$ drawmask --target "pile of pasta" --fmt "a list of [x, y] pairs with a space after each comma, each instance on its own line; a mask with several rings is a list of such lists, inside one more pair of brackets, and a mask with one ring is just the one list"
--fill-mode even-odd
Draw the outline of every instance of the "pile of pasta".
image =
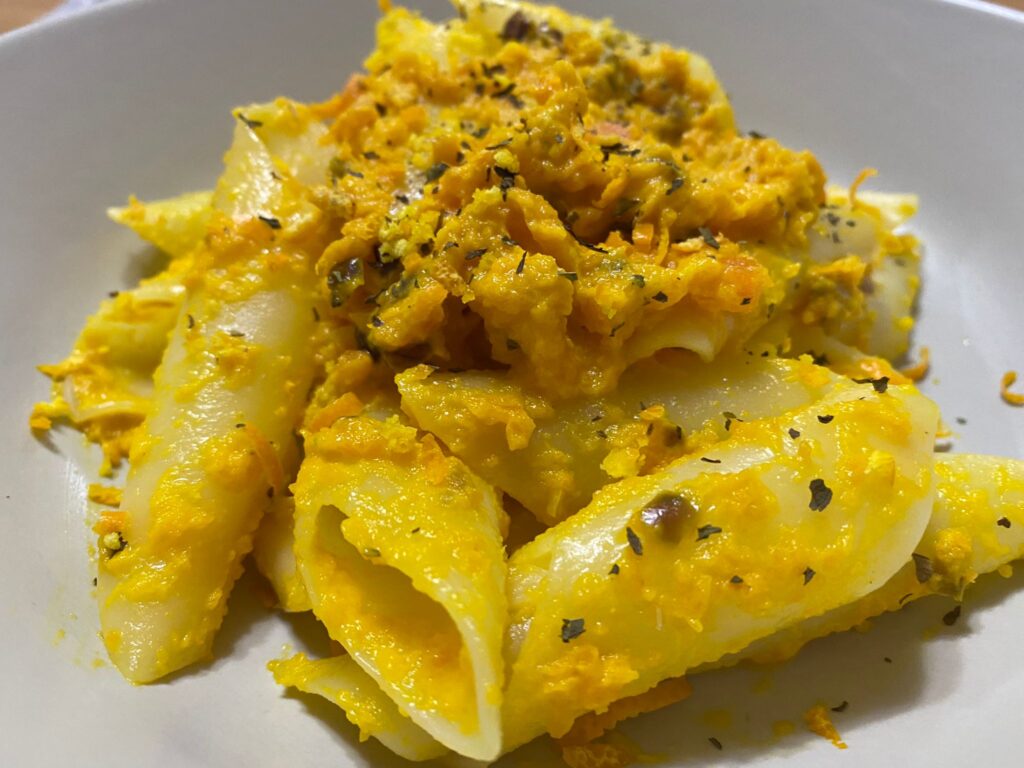
[[129, 681], [145, 683], [206, 659], [247, 554], [271, 583], [283, 611], [311, 611], [345, 652], [319, 660], [300, 654], [269, 663], [280, 684], [325, 696], [368, 736], [413, 761], [453, 752], [487, 762], [544, 733], [560, 738], [571, 761], [611, 760], [599, 737], [619, 720], [686, 696], [685, 675], [751, 658], [785, 658], [808, 641], [933, 593], [961, 596], [967, 584], [1024, 553], [1024, 463], [1004, 458], [935, 454], [940, 413], [892, 363], [907, 352], [918, 281], [919, 243], [899, 228], [914, 211], [913, 197], [862, 193], [828, 188], [815, 156], [737, 129], [728, 100], [705, 59], [552, 8], [466, 0], [450, 22], [436, 25], [407, 10], [386, 8], [367, 67], [324, 104], [279, 100], [235, 110], [234, 138], [215, 189], [116, 209], [110, 215], [168, 254], [166, 269], [103, 302], [63, 363], [42, 368], [54, 380], [54, 396], [31, 415], [36, 430], [64, 419], [102, 447], [108, 476], [127, 458], [125, 485], [93, 494], [107, 506], [96, 522], [100, 622], [109, 657]]

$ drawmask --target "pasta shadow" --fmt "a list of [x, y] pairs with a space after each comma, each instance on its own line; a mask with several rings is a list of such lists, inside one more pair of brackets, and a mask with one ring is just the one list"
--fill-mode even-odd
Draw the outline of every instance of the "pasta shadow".
[[767, 665], [748, 664], [692, 676], [693, 695], [683, 702], [628, 723], [621, 729], [646, 752], [657, 753], [673, 766], [749, 763], [770, 756], [782, 757], [812, 748], [825, 760], [835, 748], [806, 728], [803, 714], [816, 705], [823, 705], [842, 738], [854, 748], [864, 728], [914, 707], [955, 693], [962, 671], [958, 664], [944, 664], [942, 675], [928, 674], [928, 642], [945, 642], [969, 632], [969, 620], [948, 628], [943, 621], [954, 604], [949, 598], [930, 597], [874, 620], [870, 632], [845, 632], [811, 642], [789, 661]]

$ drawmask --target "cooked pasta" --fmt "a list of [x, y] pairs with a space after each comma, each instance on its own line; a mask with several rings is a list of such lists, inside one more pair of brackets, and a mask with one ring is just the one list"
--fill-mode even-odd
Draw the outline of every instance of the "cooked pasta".
[[327, 659], [294, 654], [268, 663], [276, 682], [336, 703], [361, 733], [411, 761], [453, 754], [486, 763], [545, 733], [557, 738], [575, 765], [604, 759], [587, 745], [618, 722], [690, 695], [685, 677], [741, 661], [787, 659], [808, 642], [932, 593], [960, 598], [972, 581], [1024, 554], [1024, 461], [934, 452], [943, 430], [938, 409], [914, 384], [923, 369], [895, 367], [909, 349], [920, 280], [920, 246], [904, 226], [917, 208], [914, 196], [861, 191], [867, 170], [847, 190], [829, 186], [815, 155], [739, 129], [724, 90], [706, 59], [552, 8], [494, 0], [464, 0], [454, 20], [439, 25], [387, 3], [366, 68], [323, 104], [282, 100], [235, 109], [234, 138], [215, 189], [111, 209], [108, 215], [166, 254], [160, 272], [102, 302], [62, 363], [40, 367], [53, 381], [52, 399], [33, 409], [33, 430], [67, 422], [101, 447], [108, 477], [127, 459], [124, 486], [93, 493], [107, 508], [95, 520], [100, 631], [114, 665], [130, 682], [151, 682], [207, 658], [248, 553], [286, 612], [311, 612], [339, 648]]

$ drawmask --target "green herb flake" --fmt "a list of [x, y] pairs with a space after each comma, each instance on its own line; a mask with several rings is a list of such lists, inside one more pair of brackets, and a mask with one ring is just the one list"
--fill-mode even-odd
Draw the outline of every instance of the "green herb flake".
[[794, 428], [789, 428], [788, 433], [791, 438], [795, 440], [799, 438], [801, 435], [800, 431], [799, 431]]
[[465, 260], [470, 261], [478, 259], [486, 253], [488, 249], [486, 248], [481, 248], [468, 251], [465, 255]]
[[912, 557], [915, 568], [915, 575], [918, 582], [922, 584], [927, 583], [932, 576], [934, 571], [932, 563], [929, 557], [913, 552]]
[[703, 462], [711, 464], [720, 464], [722, 463], [720, 459], [715, 459], [707, 457], [702, 457], [699, 459]]
[[876, 379], [871, 378], [855, 379], [855, 383], [862, 384], [870, 383], [876, 392], [881, 394], [886, 392], [890, 381], [889, 377], [884, 376]]
[[583, 618], [573, 619], [566, 619], [562, 618], [561, 638], [563, 643], [567, 643], [583, 634], [585, 631]]
[[630, 547], [635, 554], [639, 556], [643, 556], [643, 545], [640, 539], [634, 531], [630, 527], [626, 527], [626, 532], [627, 540]]
[[804, 586], [806, 585], [812, 580], [816, 573], [812, 568], [808, 567], [803, 571]]
[[361, 550], [364, 557], [371, 558], [377, 558], [381, 556], [381, 553], [379, 549], [371, 547], [365, 547]]
[[282, 227], [281, 222], [277, 218], [268, 216], [258, 215], [258, 219], [264, 223], [273, 230], [280, 230]]
[[666, 193], [665, 192], [666, 196], [670, 196], [683, 186], [684, 182], [684, 178], [676, 176], [678, 177], [673, 178]]
[[696, 541], [701, 541], [707, 539], [711, 536], [721, 533], [724, 529], [710, 524], [709, 525], [705, 525], [698, 528]]
[[734, 575], [729, 579], [730, 583], [736, 585], [743, 584], [744, 580], [738, 575]]
[[997, 520], [997, 525], [1006, 528], [1010, 528], [1012, 524], [1010, 520], [1004, 516]]
[[962, 609], [961, 605], [957, 604], [956, 606], [942, 617], [943, 624], [947, 626], [952, 626], [956, 624], [961, 615]]
[[525, 249], [517, 266], [515, 272], [517, 275], [521, 275], [524, 271], [526, 259], [526, 252]]
[[698, 231], [703, 240], [707, 245], [716, 250], [720, 249], [720, 244], [711, 231], [705, 227], [699, 227]]
[[652, 296], [653, 300], [663, 303], [668, 302], [668, 297], [663, 291], [659, 291]]
[[818, 415], [817, 420], [822, 424], [827, 424], [834, 420], [834, 415]]
[[831, 503], [833, 496], [833, 492], [825, 483], [821, 478], [811, 480], [809, 487], [811, 498], [809, 508], [814, 511], [820, 511], [825, 509]]
[[576, 272], [559, 271], [558, 275], [567, 279], [571, 282], [575, 282], [578, 280], [578, 276]]
[[620, 567], [618, 563], [614, 563], [609, 571], [609, 575], [618, 575], [620, 572]]
[[253, 129], [258, 128], [263, 126], [263, 122], [258, 120], [249, 119], [245, 114], [241, 112], [237, 112], [236, 117], [245, 124], [248, 128]]
[[425, 179], [427, 183], [433, 182], [441, 178], [449, 168], [448, 164], [443, 162], [439, 162], [427, 169], [425, 173]]
[[633, 274], [631, 278], [632, 284], [640, 288], [645, 287], [645, 279], [643, 275], [639, 274]]

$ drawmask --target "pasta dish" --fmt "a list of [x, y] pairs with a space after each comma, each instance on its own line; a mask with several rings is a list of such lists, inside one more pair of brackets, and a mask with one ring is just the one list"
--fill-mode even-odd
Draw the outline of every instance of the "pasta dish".
[[897, 368], [908, 352], [919, 283], [920, 243], [903, 228], [917, 205], [913, 196], [862, 191], [868, 170], [846, 188], [830, 187], [815, 156], [738, 126], [728, 99], [706, 59], [557, 9], [495, 0], [463, 0], [446, 24], [386, 4], [366, 67], [324, 103], [305, 104], [283, 98], [234, 110], [234, 136], [214, 189], [111, 209], [111, 216], [168, 256], [162, 271], [106, 299], [84, 325], [67, 360], [40, 369], [53, 380], [53, 397], [31, 413], [34, 430], [70, 423], [102, 450], [108, 483], [93, 485], [100, 633], [114, 665], [131, 683], [149, 683], [208, 658], [234, 583], [249, 562], [270, 581], [282, 612], [313, 612], [340, 650], [329, 658], [297, 654], [268, 663], [279, 684], [326, 697], [369, 737], [411, 761], [456, 754], [488, 762], [546, 733], [556, 738], [570, 766], [624, 765], [630, 758], [603, 737], [618, 722], [688, 696], [686, 676], [749, 659], [786, 659], [810, 641], [934, 593], [959, 598], [974, 580], [1024, 554], [1024, 461], [935, 452], [945, 431], [937, 407], [915, 387], [927, 364]]

